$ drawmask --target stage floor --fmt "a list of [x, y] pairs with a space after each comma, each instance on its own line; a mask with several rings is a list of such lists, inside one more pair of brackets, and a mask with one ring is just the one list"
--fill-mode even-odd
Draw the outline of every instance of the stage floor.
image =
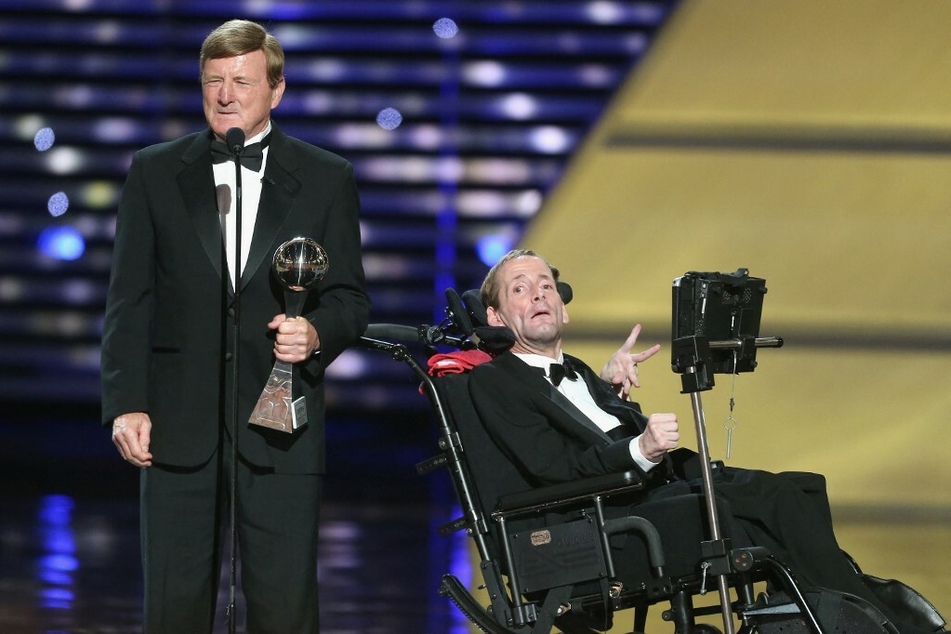
[[[141, 631], [141, 570], [139, 560], [137, 489], [138, 474], [116, 456], [107, 435], [94, 422], [42, 421], [0, 423], [0, 633], [17, 634], [48, 632], [132, 633]], [[415, 423], [349, 420], [338, 424], [330, 439], [331, 463], [320, 539], [321, 613], [323, 634], [469, 634], [475, 631], [453, 605], [437, 593], [441, 575], [452, 572], [465, 581], [473, 578], [470, 543], [464, 532], [442, 537], [437, 527], [459, 516], [446, 474], [416, 475], [415, 464], [427, 456], [429, 430]], [[951, 526], [941, 518], [902, 518], [863, 513], [861, 509], [835, 509], [840, 542], [869, 573], [898, 577], [923, 590], [944, 614], [951, 612]], [[216, 633], [228, 631], [225, 616], [227, 578], [223, 576]], [[648, 632], [670, 632], [670, 625], [660, 622], [654, 610]], [[613, 632], [630, 632], [630, 621], [620, 618]]]
[[[120, 460], [105, 431], [92, 419], [77, 421], [44, 416], [37, 420], [15, 415], [0, 422], [0, 633], [13, 634], [52, 632], [141, 633], [141, 574], [138, 525], [138, 472]], [[416, 475], [415, 464], [430, 455], [432, 431], [411, 414], [398, 420], [378, 421], [355, 418], [333, 423], [320, 541], [321, 632], [325, 634], [466, 634], [468, 621], [437, 590], [442, 575], [451, 572], [470, 578], [468, 539], [463, 532], [447, 537], [437, 535], [438, 526], [458, 516], [447, 474]], [[227, 632], [227, 561], [223, 571], [216, 632]], [[238, 624], [244, 610], [238, 600]]]

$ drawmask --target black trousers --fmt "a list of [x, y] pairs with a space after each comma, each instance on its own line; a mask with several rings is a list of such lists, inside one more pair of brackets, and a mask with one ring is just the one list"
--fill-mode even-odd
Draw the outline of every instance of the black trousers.
[[[824, 476], [815, 473], [799, 472], [775, 473], [726, 467], [714, 477], [714, 487], [718, 501], [718, 514], [723, 536], [731, 538], [733, 546], [762, 546], [791, 568], [798, 581], [808, 586], [829, 588], [861, 597], [876, 607], [903, 632], [914, 631], [903, 623], [908, 616], [895, 613], [871, 592], [840, 547], [835, 536]], [[710, 538], [700, 480], [674, 482], [660, 486], [649, 493], [647, 500], [626, 509], [621, 514], [640, 515], [650, 520], [661, 533], [668, 559], [668, 568], [673, 575], [694, 573], [700, 557], [699, 541]], [[618, 575], [632, 582], [646, 575], [646, 552], [639, 540], [628, 539], [614, 556]]]
[[[230, 529], [230, 443], [226, 443], [206, 464], [193, 468], [153, 466], [142, 471], [140, 485], [142, 557], [145, 583], [145, 631], [150, 634], [212, 633], [219, 584], [225, 532]], [[239, 460], [237, 468], [237, 529], [241, 587], [246, 606], [247, 633], [315, 633], [319, 631], [317, 572], [317, 547], [322, 475], [281, 475]]]

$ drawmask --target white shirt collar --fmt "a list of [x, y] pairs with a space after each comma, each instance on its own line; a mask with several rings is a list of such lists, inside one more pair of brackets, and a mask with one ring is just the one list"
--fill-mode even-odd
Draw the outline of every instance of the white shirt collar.
[[245, 145], [249, 145], [260, 141], [271, 132], [272, 127], [270, 119], [268, 122], [266, 128], [261, 132], [250, 139], [246, 139]]
[[557, 360], [546, 356], [534, 353], [521, 353], [513, 352], [513, 354], [530, 366], [543, 369], [547, 377], [549, 366], [553, 363], [564, 363], [564, 356], [562, 353]]

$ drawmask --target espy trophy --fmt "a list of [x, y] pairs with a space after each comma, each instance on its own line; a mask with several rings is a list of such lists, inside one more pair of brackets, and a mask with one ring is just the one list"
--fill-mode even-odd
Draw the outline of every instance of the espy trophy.
[[[272, 272], [284, 288], [285, 313], [287, 320], [300, 316], [308, 290], [320, 282], [329, 270], [329, 261], [325, 249], [311, 238], [296, 237], [282, 244], [275, 251], [272, 261]], [[294, 367], [289, 363], [276, 360], [267, 382], [248, 421], [252, 424], [290, 433], [308, 423], [305, 397], [294, 398], [293, 391]]]

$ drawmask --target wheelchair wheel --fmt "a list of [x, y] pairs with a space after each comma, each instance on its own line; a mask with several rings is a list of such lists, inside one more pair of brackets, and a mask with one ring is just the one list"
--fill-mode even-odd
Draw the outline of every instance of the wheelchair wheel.
[[442, 577], [438, 594], [449, 598], [470, 621], [482, 632], [489, 634], [511, 634], [512, 631], [497, 623], [493, 618], [489, 616], [484, 608], [474, 600], [472, 596], [455, 575], [447, 574]]

